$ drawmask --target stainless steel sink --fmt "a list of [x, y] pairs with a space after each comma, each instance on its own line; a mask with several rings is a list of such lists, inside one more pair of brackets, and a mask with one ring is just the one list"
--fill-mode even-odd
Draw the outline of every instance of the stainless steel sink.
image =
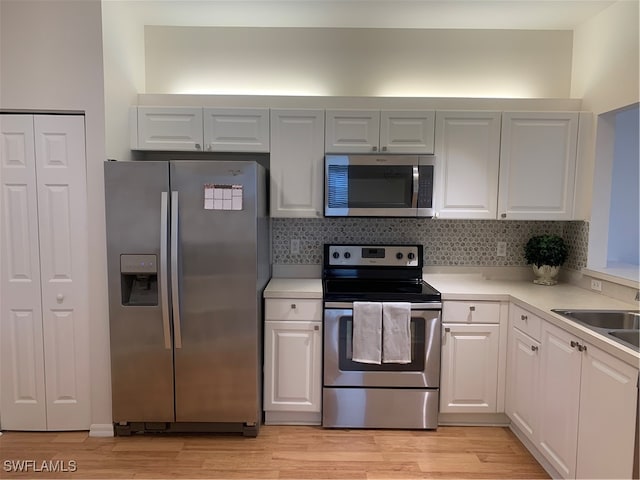
[[614, 340], [621, 344], [633, 349], [640, 351], [640, 310], [581, 310], [559, 309], [552, 309], [552, 311], [581, 324], [597, 332], [608, 335]]
[[617, 339], [627, 343], [633, 345], [638, 349], [640, 348], [640, 330], [634, 329], [636, 330], [616, 330], [608, 332], [609, 334]]
[[592, 327], [607, 329], [640, 329], [640, 311], [626, 310], [571, 310], [553, 309], [552, 311], [571, 319]]

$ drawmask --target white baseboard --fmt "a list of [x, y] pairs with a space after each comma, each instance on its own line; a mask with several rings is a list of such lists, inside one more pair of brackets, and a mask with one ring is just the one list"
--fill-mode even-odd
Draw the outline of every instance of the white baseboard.
[[93, 424], [90, 426], [89, 437], [113, 437], [114, 433], [113, 424]]

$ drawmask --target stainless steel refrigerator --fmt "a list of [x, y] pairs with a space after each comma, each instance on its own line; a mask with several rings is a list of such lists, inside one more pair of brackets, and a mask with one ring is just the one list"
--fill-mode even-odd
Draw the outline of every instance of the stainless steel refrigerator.
[[252, 161], [105, 161], [105, 182], [113, 418], [116, 434], [151, 431], [230, 431], [252, 436], [257, 434], [261, 418], [261, 383], [262, 291], [270, 276], [269, 247], [269, 227], [266, 203], [266, 180], [264, 168]]

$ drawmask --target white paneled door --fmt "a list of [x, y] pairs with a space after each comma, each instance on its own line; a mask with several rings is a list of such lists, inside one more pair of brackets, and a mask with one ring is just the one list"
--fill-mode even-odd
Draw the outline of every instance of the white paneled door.
[[69, 430], [88, 429], [90, 425], [88, 326], [88, 262], [84, 117], [76, 115], [5, 115], [0, 116], [0, 218], [2, 237], [0, 241], [1, 306], [0, 311], [0, 356], [1, 362], [0, 423], [1, 429], [38, 430]]

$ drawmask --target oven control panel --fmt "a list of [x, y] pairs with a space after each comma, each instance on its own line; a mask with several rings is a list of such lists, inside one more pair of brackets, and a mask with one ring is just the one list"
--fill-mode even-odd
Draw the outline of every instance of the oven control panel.
[[420, 260], [421, 248], [417, 245], [364, 246], [360, 245], [330, 245], [327, 250], [328, 256], [324, 263], [333, 266], [378, 266], [401, 267], [416, 267], [420, 266]]

